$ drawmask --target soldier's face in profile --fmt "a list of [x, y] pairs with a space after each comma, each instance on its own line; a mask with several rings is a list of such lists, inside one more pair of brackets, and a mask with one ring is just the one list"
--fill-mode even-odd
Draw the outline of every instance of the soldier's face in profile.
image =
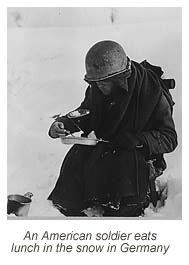
[[96, 81], [97, 86], [105, 96], [107, 96], [111, 95], [114, 91], [115, 88], [113, 80], [109, 79], [105, 80], [99, 81]]

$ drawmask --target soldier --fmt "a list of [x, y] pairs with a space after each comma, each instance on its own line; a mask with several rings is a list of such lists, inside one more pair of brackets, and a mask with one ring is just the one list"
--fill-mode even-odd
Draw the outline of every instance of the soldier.
[[49, 136], [57, 139], [60, 135], [66, 135], [67, 131], [71, 133], [77, 132], [81, 127], [84, 137], [88, 137], [92, 132], [98, 139], [106, 140], [99, 142], [94, 146], [74, 144], [64, 159], [57, 182], [48, 199], [66, 216], [84, 216], [88, 208], [97, 209], [105, 216], [129, 217], [142, 215], [149, 202], [148, 198], [149, 188], [149, 174], [152, 164], [148, 161], [154, 161], [159, 172], [165, 169], [163, 154], [171, 152], [177, 147], [177, 136], [169, 102], [163, 91], [161, 83], [157, 75], [152, 71], [146, 68], [141, 64], [130, 60], [121, 46], [116, 42], [107, 40], [99, 42], [90, 48], [85, 58], [86, 74], [84, 79], [88, 84], [84, 99], [77, 110], [88, 109], [89, 115], [74, 118], [74, 122], [65, 115], [56, 119], [49, 129]]

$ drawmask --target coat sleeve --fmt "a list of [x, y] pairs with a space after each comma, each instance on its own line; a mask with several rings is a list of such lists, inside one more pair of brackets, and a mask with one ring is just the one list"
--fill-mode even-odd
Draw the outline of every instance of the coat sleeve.
[[142, 135], [145, 141], [147, 149], [147, 152], [149, 156], [156, 154], [170, 153], [171, 152], [177, 147], [177, 134], [175, 128], [174, 122], [171, 113], [171, 109], [169, 104], [165, 96], [163, 94], [162, 96], [153, 116], [153, 129], [148, 131], [143, 131]]
[[[79, 129], [80, 127], [82, 131], [86, 132], [90, 130], [89, 127], [90, 122], [89, 122], [91, 114], [90, 116], [90, 114], [79, 118], [69, 119], [66, 115], [56, 118], [55, 123], [56, 121], [63, 122], [65, 129], [71, 132], [72, 133], [80, 131]], [[78, 108], [74, 109], [76, 110], [79, 109], [88, 109], [90, 112], [91, 108], [91, 98], [89, 86], [87, 90], [86, 89], [85, 97], [83, 101]], [[50, 126], [49, 133], [48, 131], [49, 136], [53, 138], [51, 134], [51, 128]], [[52, 126], [54, 124], [50, 125]]]

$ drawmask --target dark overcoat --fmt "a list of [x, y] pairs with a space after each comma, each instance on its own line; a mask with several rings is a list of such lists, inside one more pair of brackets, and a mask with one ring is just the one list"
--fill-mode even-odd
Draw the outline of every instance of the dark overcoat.
[[[173, 151], [177, 145], [177, 137], [173, 120], [171, 114], [170, 107], [164, 95], [159, 81], [156, 75], [151, 71], [146, 69], [136, 62], [132, 61], [132, 72], [131, 76], [128, 80], [128, 91], [123, 89], [112, 98], [107, 99], [98, 88], [95, 84], [89, 86], [86, 91], [85, 98], [79, 108], [86, 108], [90, 110], [90, 115], [75, 119], [75, 123], [77, 123], [83, 131], [86, 137], [91, 131], [95, 131], [97, 137], [110, 141], [110, 144], [104, 143], [99, 143], [95, 146], [91, 146], [75, 145], [71, 147], [64, 160], [61, 168], [59, 177], [55, 186], [49, 197], [49, 199], [65, 208], [76, 210], [82, 210], [92, 201], [96, 201], [102, 203], [117, 201], [124, 197], [137, 197], [142, 200], [145, 198], [148, 188], [149, 166], [146, 159], [152, 156], [159, 155]], [[65, 115], [56, 119], [64, 123], [65, 128], [73, 132], [77, 131], [77, 128]], [[128, 134], [134, 137], [132, 139], [142, 139], [143, 148], [129, 148], [131, 139]]]

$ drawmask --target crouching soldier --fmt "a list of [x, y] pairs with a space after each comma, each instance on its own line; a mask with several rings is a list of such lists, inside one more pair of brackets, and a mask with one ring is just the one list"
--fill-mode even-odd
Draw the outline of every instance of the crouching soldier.
[[49, 136], [56, 139], [61, 135], [77, 132], [81, 128], [84, 137], [90, 136], [92, 131], [96, 138], [104, 140], [92, 146], [76, 144], [69, 150], [63, 162], [57, 182], [48, 199], [66, 216], [84, 216], [87, 208], [99, 209], [103, 216], [129, 217], [141, 215], [148, 204], [149, 182], [149, 173], [152, 165], [147, 161], [156, 161], [160, 166], [160, 172], [165, 169], [163, 154], [171, 152], [177, 147], [177, 136], [171, 112], [171, 108], [158, 77], [154, 72], [140, 64], [130, 60], [121, 46], [113, 41], [100, 41], [90, 48], [85, 58], [86, 74], [84, 79], [88, 84], [84, 100], [78, 108], [78, 112], [86, 109], [88, 114], [71, 119], [67, 115], [58, 117], [49, 129]]

